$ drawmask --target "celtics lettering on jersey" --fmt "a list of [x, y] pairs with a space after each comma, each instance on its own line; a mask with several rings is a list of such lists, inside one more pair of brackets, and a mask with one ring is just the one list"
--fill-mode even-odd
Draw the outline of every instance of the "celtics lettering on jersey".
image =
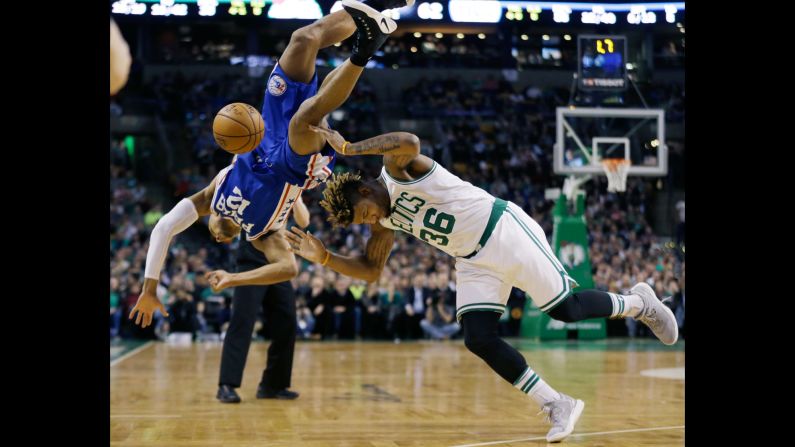
[[412, 181], [405, 181], [393, 178], [383, 168], [382, 175], [392, 203], [390, 215], [380, 221], [382, 226], [408, 233], [453, 256], [465, 256], [475, 249], [488, 220], [494, 199], [490, 194], [462, 180], [434, 162], [433, 167], [424, 175]]
[[[444, 235], [452, 233], [455, 222], [455, 216], [441, 212], [435, 208], [428, 208], [424, 210], [424, 215], [422, 222], [425, 228], [420, 230], [419, 237], [423, 240], [429, 243], [433, 243], [440, 246], [444, 246], [448, 244], [450, 240]], [[413, 223], [416, 219], [417, 215], [422, 211], [426, 201], [419, 197], [413, 196], [404, 190], [395, 201], [390, 214], [390, 222], [394, 227], [413, 235]]]

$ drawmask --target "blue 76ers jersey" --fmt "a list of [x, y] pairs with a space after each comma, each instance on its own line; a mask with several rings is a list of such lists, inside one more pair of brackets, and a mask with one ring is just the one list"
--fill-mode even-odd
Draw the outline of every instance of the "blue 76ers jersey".
[[265, 135], [259, 146], [249, 153], [236, 156], [231, 165], [225, 168], [217, 178], [216, 190], [212, 202], [212, 212], [235, 221], [245, 231], [247, 240], [254, 240], [266, 233], [282, 228], [293, 205], [304, 190], [314, 188], [331, 176], [336, 159], [334, 150], [327, 144], [321, 152], [302, 156], [295, 153], [288, 143], [289, 122], [303, 101], [317, 93], [317, 73], [308, 84], [294, 81], [288, 78], [277, 64], [269, 77], [262, 112], [265, 124]]

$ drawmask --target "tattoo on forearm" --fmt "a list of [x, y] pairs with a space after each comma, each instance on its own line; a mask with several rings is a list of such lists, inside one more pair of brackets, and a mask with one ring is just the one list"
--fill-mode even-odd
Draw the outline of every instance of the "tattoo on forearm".
[[356, 155], [370, 153], [368, 154], [378, 155], [386, 153], [401, 147], [400, 137], [396, 135], [383, 135], [365, 140], [361, 142], [352, 144], [348, 153], [352, 155]]

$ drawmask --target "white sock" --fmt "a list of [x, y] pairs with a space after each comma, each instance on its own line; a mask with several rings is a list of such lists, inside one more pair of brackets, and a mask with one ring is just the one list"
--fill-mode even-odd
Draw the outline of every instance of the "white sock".
[[541, 407], [547, 402], [554, 400], [560, 399], [561, 395], [551, 387], [542, 379], [528, 366], [527, 368], [514, 383], [514, 387], [527, 394]]
[[613, 311], [610, 316], [610, 318], [628, 317], [637, 317], [642, 309], [643, 307], [643, 302], [639, 295], [620, 295], [608, 292], [613, 304]]

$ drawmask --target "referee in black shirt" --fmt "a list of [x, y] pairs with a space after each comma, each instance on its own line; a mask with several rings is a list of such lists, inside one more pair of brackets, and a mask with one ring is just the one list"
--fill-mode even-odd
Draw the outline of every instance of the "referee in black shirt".
[[[260, 305], [270, 326], [272, 339], [268, 352], [267, 365], [262, 375], [256, 394], [256, 398], [296, 399], [300, 393], [288, 390], [291, 383], [291, 375], [296, 334], [296, 315], [295, 292], [290, 281], [264, 286], [239, 286], [234, 289], [232, 316], [224, 339], [217, 399], [224, 403], [238, 403], [242, 400], [234, 389], [240, 387], [247, 356], [251, 342], [253, 330]], [[269, 263], [264, 254], [241, 237], [237, 257], [237, 271], [241, 272], [255, 269]], [[309, 212], [300, 197], [293, 207], [295, 223], [305, 229], [309, 223]]]

